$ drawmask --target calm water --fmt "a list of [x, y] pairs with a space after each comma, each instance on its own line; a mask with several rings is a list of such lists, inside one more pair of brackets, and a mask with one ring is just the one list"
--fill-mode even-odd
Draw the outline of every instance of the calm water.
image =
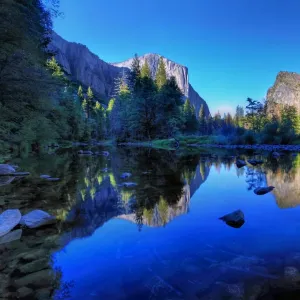
[[[32, 172], [29, 177], [18, 180], [2, 180], [0, 188], [0, 202], [2, 209], [19, 208], [23, 214], [35, 208], [41, 208], [55, 215], [60, 220], [55, 226], [32, 230], [24, 229], [20, 240], [0, 245], [0, 281], [4, 299], [15, 299], [17, 290], [22, 286], [26, 286], [32, 291], [28, 299], [214, 299], [300, 299], [300, 238], [300, 158], [287, 153], [277, 161], [262, 153], [212, 152], [208, 151], [185, 155], [174, 152], [143, 149], [105, 149], [111, 152], [110, 157], [79, 157], [75, 151], [22, 158], [13, 160], [22, 170]], [[245, 223], [240, 229], [232, 228], [217, 218], [241, 208], [245, 216]], [[262, 166], [237, 169], [234, 163], [236, 154], [242, 159], [256, 158], [265, 160]], [[254, 187], [272, 185], [276, 187], [272, 193], [262, 196], [254, 195]], [[40, 173], [62, 178], [60, 182], [45, 182], [39, 178]], [[133, 175], [124, 181], [120, 176], [124, 172], [129, 172]], [[124, 182], [136, 183], [131, 187], [122, 186]]]

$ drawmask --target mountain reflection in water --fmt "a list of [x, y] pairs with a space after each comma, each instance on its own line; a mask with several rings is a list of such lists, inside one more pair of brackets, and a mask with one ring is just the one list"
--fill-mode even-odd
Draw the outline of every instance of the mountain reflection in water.
[[[35, 208], [41, 208], [55, 215], [60, 220], [56, 226], [42, 228], [36, 231], [24, 230], [21, 240], [0, 246], [0, 267], [4, 266], [1, 277], [2, 294], [13, 298], [19, 288], [14, 282], [25, 282], [32, 291], [31, 299], [39, 299], [42, 292], [55, 299], [196, 299], [263, 299], [276, 293], [287, 295], [286, 289], [298, 291], [298, 269], [300, 270], [300, 247], [297, 243], [295, 229], [300, 227], [298, 208], [284, 211], [280, 208], [296, 207], [300, 202], [300, 158], [287, 154], [276, 160], [266, 155], [256, 155], [256, 158], [264, 160], [264, 165], [254, 167], [249, 165], [239, 170], [234, 165], [236, 153], [226, 152], [213, 153], [207, 152], [179, 156], [175, 151], [162, 151], [125, 148], [111, 151], [110, 157], [80, 157], [74, 152], [64, 152], [53, 155], [15, 159], [13, 163], [20, 165], [21, 169], [31, 172], [30, 177], [1, 183], [0, 189], [0, 203], [2, 209], [19, 208], [23, 214]], [[228, 227], [217, 218], [241, 208], [247, 221], [243, 227], [238, 229]], [[275, 185], [274, 192], [259, 198], [252, 192], [257, 186]], [[39, 178], [40, 173], [62, 178], [60, 182], [45, 182]], [[43, 284], [34, 283], [34, 274], [45, 277]], [[37, 263], [28, 266], [28, 264], [43, 259], [44, 265], [36, 269]], [[123, 180], [120, 175], [125, 172], [133, 173], [130, 178]], [[254, 158], [251, 154], [239, 154], [241, 159]], [[133, 182], [137, 186], [125, 187], [123, 182]]]

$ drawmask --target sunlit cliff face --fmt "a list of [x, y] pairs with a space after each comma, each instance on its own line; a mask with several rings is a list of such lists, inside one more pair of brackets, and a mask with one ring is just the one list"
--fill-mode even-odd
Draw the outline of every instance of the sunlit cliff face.
[[288, 171], [283, 171], [283, 169], [279, 169], [275, 171], [268, 171], [266, 176], [267, 184], [275, 187], [273, 193], [275, 196], [277, 204], [280, 208], [285, 208], [294, 207], [300, 204], [300, 155], [294, 160], [292, 169]]

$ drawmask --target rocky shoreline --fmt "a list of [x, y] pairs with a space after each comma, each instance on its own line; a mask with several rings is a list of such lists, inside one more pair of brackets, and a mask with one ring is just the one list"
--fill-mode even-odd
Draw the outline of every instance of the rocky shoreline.
[[188, 144], [188, 146], [192, 147], [207, 148], [211, 148], [232, 149], [237, 149], [256, 150], [260, 150], [272, 152], [277, 151], [283, 151], [300, 152], [300, 145], [269, 145], [265, 144], [259, 145], [258, 144], [254, 145], [227, 145], [207, 144]]

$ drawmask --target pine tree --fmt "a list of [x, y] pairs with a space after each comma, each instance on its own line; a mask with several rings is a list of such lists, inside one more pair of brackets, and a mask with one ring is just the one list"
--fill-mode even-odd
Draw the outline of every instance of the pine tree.
[[160, 57], [160, 58], [157, 71], [156, 74], [155, 81], [158, 88], [159, 89], [161, 89], [163, 85], [165, 85], [167, 81], [167, 78], [165, 64], [163, 58], [164, 57]]
[[52, 58], [47, 60], [46, 65], [47, 68], [52, 72], [52, 76], [60, 78], [62, 78], [64, 77], [64, 73], [59, 65], [56, 60], [54, 56]]
[[141, 74], [141, 78], [142, 78], [146, 77], [151, 78], [151, 73], [149, 65], [146, 59], [145, 62], [143, 66], [142, 65]]
[[78, 87], [78, 91], [77, 94], [81, 101], [83, 101], [83, 97], [84, 98], [82, 86], [81, 85]]
[[203, 134], [203, 135], [207, 133], [207, 124], [205, 114], [204, 108], [203, 104], [202, 104], [199, 111], [199, 125], [200, 133]]
[[87, 92], [87, 104], [86, 108], [87, 114], [87, 118], [89, 119], [91, 115], [91, 110], [93, 105], [92, 105], [94, 97], [93, 92], [90, 86], [89, 85]]
[[195, 109], [193, 105], [191, 104], [189, 99], [187, 98], [185, 102], [183, 107], [184, 119], [184, 131], [191, 133], [196, 131], [198, 126], [198, 122], [195, 113]]
[[135, 54], [131, 65], [131, 70], [129, 80], [129, 87], [132, 91], [136, 92], [139, 88], [141, 75], [141, 69], [140, 62], [139, 58], [137, 54]]

